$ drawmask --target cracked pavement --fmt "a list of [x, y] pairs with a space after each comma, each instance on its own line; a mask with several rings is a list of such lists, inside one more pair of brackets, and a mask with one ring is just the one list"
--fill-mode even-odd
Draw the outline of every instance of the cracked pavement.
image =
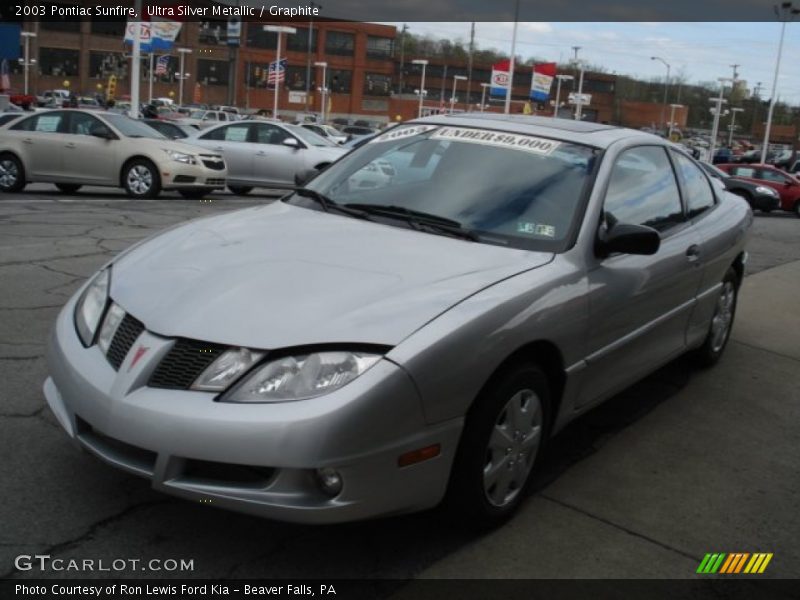
[[[725, 400], [744, 392], [728, 389], [718, 369], [697, 374], [679, 359], [575, 422], [555, 439], [519, 518], [497, 531], [483, 536], [452, 525], [435, 512], [354, 524], [320, 527], [275, 523], [187, 502], [151, 491], [147, 481], [113, 469], [73, 446], [45, 405], [41, 387], [47, 373], [43, 355], [47, 336], [61, 306], [87, 276], [132, 243], [180, 221], [272, 201], [268, 196], [213, 195], [211, 203], [168, 198], [156, 201], [133, 201], [114, 191], [91, 189], [68, 197], [45, 185], [33, 185], [25, 193], [0, 196], [0, 373], [0, 469], [4, 488], [0, 534], [0, 577], [161, 576], [219, 578], [317, 577], [321, 578], [496, 577], [530, 576], [685, 577], [708, 550], [782, 551], [791, 561], [775, 559], [770, 569], [780, 575], [782, 565], [800, 568], [800, 559], [784, 540], [798, 539], [798, 520], [783, 514], [797, 493], [797, 446], [773, 449], [794, 454], [765, 473], [758, 445], [744, 439], [752, 454], [736, 453], [730, 477], [740, 477], [748, 522], [734, 509], [712, 527], [702, 549], [691, 531], [698, 521], [711, 522], [728, 487], [719, 472], [680, 476], [674, 456], [684, 453], [704, 454], [707, 445], [726, 443], [709, 433], [729, 424], [720, 417], [733, 409], [743, 419], [758, 419], [739, 404], [731, 408]], [[780, 411], [781, 381], [789, 381], [796, 396], [798, 356], [770, 350], [753, 337], [733, 342], [724, 363], [760, 378], [758, 384], [775, 396], [766, 410], [775, 429], [772, 444], [783, 441], [785, 423], [797, 424], [798, 409]], [[18, 554], [45, 554], [61, 558], [169, 558], [194, 560], [195, 571], [187, 573], [118, 572], [102, 573], [16, 571], [13, 561]], [[800, 259], [800, 220], [788, 214], [757, 215], [751, 247], [750, 274]], [[753, 513], [759, 503], [781, 518]], [[707, 397], [716, 417], [704, 413], [702, 399]], [[503, 569], [485, 557], [508, 557]], [[387, 584], [378, 595], [400, 591]], [[686, 426], [688, 440], [675, 433]], [[794, 468], [794, 482], [782, 479]], [[730, 435], [744, 435], [735, 426]], [[726, 522], [736, 533], [725, 532]]]

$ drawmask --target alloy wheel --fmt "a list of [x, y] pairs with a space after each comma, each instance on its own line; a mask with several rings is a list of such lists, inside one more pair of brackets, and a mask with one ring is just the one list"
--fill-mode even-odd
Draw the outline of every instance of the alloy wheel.
[[541, 400], [532, 389], [524, 389], [515, 393], [500, 412], [491, 433], [486, 451], [486, 456], [483, 473], [484, 492], [489, 503], [497, 507], [502, 507], [514, 501], [523, 488], [535, 461], [541, 442], [543, 427], [543, 414]]
[[129, 171], [127, 177], [127, 183], [129, 188], [137, 195], [144, 195], [149, 191], [153, 183], [153, 176], [150, 169], [143, 165], [134, 165]]
[[0, 161], [0, 188], [8, 189], [14, 186], [19, 176], [18, 168], [15, 162], [9, 159]]

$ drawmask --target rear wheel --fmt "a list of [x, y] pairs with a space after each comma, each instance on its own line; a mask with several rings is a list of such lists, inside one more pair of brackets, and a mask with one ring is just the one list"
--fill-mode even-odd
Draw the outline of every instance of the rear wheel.
[[537, 365], [520, 361], [508, 365], [495, 375], [471, 408], [465, 423], [451, 475], [446, 502], [467, 523], [481, 528], [499, 525], [513, 514], [521, 502], [549, 429], [550, 391], [546, 375]]
[[161, 188], [160, 178], [157, 170], [153, 164], [148, 160], [144, 159], [135, 159], [127, 164], [124, 168], [123, 172], [122, 181], [123, 186], [128, 195], [135, 198], [148, 199], [157, 197]]
[[202, 189], [179, 190], [179, 192], [184, 198], [191, 199], [200, 199], [204, 197], [214, 190], [211, 188], [200, 188]]
[[700, 367], [709, 367], [715, 365], [720, 359], [729, 339], [731, 330], [733, 326], [738, 294], [739, 278], [734, 268], [729, 268], [723, 280], [707, 335], [703, 345], [693, 352], [692, 358]]
[[242, 186], [228, 186], [228, 189], [233, 193], [237, 195], [246, 195], [252, 191], [254, 187]]
[[0, 155], [0, 191], [7, 193], [15, 193], [23, 190], [26, 184], [24, 168], [18, 158], [10, 154]]
[[62, 192], [68, 194], [73, 194], [77, 192], [82, 186], [77, 184], [55, 184], [58, 189]]

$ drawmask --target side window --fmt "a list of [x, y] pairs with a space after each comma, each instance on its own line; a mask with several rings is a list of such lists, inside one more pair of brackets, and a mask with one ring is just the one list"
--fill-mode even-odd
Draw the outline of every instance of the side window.
[[221, 127], [212, 130], [198, 137], [202, 140], [207, 140], [220, 141], [224, 140], [225, 132], [226, 127]]
[[227, 115], [225, 112], [221, 112], [219, 113], [218, 114], [218, 120], [223, 121], [227, 121]]
[[254, 126], [256, 127], [255, 143], [278, 145], [282, 144], [283, 141], [290, 136], [285, 130], [277, 126], [270, 124], [260, 123]]
[[98, 119], [89, 114], [77, 112], [70, 113], [70, 120], [69, 127], [67, 132], [71, 134], [82, 135], [90, 135], [91, 130], [95, 127], [102, 125]]
[[204, 115], [202, 120], [207, 121], [217, 120], [217, 118], [216, 113], [210, 112], [208, 112]]
[[618, 158], [612, 170], [604, 205], [604, 215], [607, 223], [610, 227], [617, 223], [623, 223], [649, 226], [659, 231], [664, 231], [684, 220], [678, 187], [672, 167], [664, 148], [657, 146], [643, 146], [626, 150]]
[[779, 183], [784, 183], [788, 181], [786, 177], [780, 173], [767, 169], [760, 170], [756, 178], [762, 179], [768, 181]]
[[248, 131], [249, 127], [246, 123], [242, 125], [230, 125], [217, 128], [201, 136], [200, 139], [207, 140], [221, 141], [242, 142], [248, 141]]
[[736, 167], [731, 170], [731, 174], [737, 176], [751, 178], [755, 178], [756, 172], [754, 168], [748, 167]]
[[677, 169], [687, 196], [686, 200], [688, 212], [690, 218], [696, 216], [713, 207], [715, 203], [715, 198], [710, 183], [700, 168], [689, 159], [680, 153], [675, 152], [671, 154], [675, 158]]
[[30, 131], [35, 132], [55, 133], [60, 130], [64, 116], [64, 112], [47, 112], [42, 114], [27, 118], [11, 126], [10, 130]]

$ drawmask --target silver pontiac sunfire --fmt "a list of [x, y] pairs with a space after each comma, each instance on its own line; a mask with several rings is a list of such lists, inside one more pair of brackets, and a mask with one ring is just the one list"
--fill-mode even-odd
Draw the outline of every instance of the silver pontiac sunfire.
[[691, 157], [657, 136], [597, 124], [539, 118], [487, 116], [434, 116], [391, 129], [344, 157], [279, 202], [195, 221], [167, 230], [121, 253], [85, 284], [60, 312], [48, 350], [50, 376], [43, 387], [48, 403], [67, 433], [83, 448], [115, 466], [150, 479], [156, 490], [274, 519], [315, 523], [344, 521], [427, 509], [444, 501], [473, 523], [496, 524], [517, 508], [545, 442], [572, 419], [688, 350], [701, 365], [713, 365], [723, 353], [733, 321], [752, 213], [744, 201], [715, 185]]

